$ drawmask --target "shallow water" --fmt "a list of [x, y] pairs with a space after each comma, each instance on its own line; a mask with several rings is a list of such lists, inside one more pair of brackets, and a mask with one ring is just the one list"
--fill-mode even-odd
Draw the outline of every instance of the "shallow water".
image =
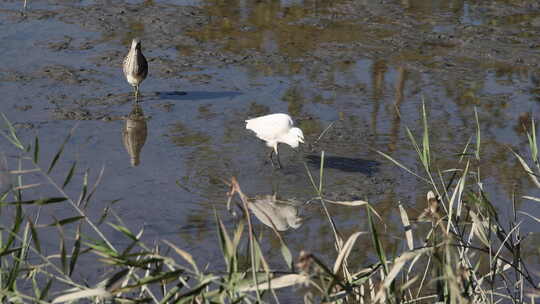
[[[481, 164], [484, 185], [503, 217], [510, 216], [512, 194], [539, 196], [508, 148], [527, 154], [527, 138], [521, 126], [539, 113], [538, 66], [540, 59], [540, 8], [535, 3], [495, 1], [495, 5], [485, 6], [475, 1], [390, 1], [374, 4], [369, 1], [205, 1], [85, 1], [77, 5], [60, 1], [31, 1], [25, 16], [20, 15], [21, 1], [6, 1], [0, 7], [1, 40], [0, 52], [5, 59], [0, 70], [1, 110], [16, 125], [21, 136], [28, 144], [38, 135], [41, 141], [42, 165], [46, 166], [71, 128], [77, 127], [53, 176], [61, 181], [74, 160], [79, 161], [76, 177], [67, 191], [77, 197], [85, 168], [90, 168], [93, 181], [103, 166], [105, 174], [87, 212], [96, 220], [113, 199], [113, 208], [134, 232], [145, 226], [145, 240], [170, 239], [195, 255], [201, 265], [213, 260], [218, 268], [221, 262], [214, 217], [214, 211], [231, 227], [235, 220], [225, 208], [227, 186], [221, 181], [235, 175], [247, 195], [267, 195], [277, 191], [281, 197], [306, 201], [315, 196], [303, 163], [317, 177], [321, 150], [325, 150], [325, 194], [334, 200], [369, 200], [388, 223], [385, 242], [400, 247], [397, 203], [402, 202], [414, 218], [425, 208], [426, 185], [379, 156], [374, 150], [386, 152], [414, 170], [422, 170], [405, 131], [406, 125], [421, 136], [421, 106], [424, 99], [429, 117], [433, 154], [441, 170], [456, 167], [456, 157], [476, 131], [474, 107], [478, 112], [484, 145]], [[149, 77], [141, 86], [147, 134], [142, 147], [138, 166], [132, 166], [122, 138], [127, 115], [132, 111], [132, 93], [120, 70], [131, 37], [140, 35], [150, 67]], [[275, 171], [265, 159], [268, 149], [243, 128], [245, 119], [272, 112], [289, 112], [312, 143], [328, 125], [335, 123], [310, 152], [306, 146], [297, 153], [286, 147], [280, 149], [284, 169]], [[317, 203], [302, 206], [303, 225], [284, 234], [295, 256], [303, 248], [330, 259], [335, 256], [330, 228]], [[343, 235], [367, 228], [364, 208], [331, 207], [330, 211]], [[66, 207], [43, 208], [42, 221], [74, 215]], [[286, 268], [274, 251], [280, 246], [268, 230], [269, 243], [264, 246], [278, 270]], [[525, 200], [517, 202], [522, 211], [540, 216], [536, 203]], [[16, 168], [15, 154], [5, 140], [0, 147], [8, 155], [9, 168]], [[537, 237], [540, 227], [527, 218], [521, 228]], [[366, 264], [375, 257], [366, 250], [355, 254]], [[29, 195], [45, 196], [53, 192], [48, 188], [31, 191]], [[112, 239], [120, 246], [128, 241], [115, 233]], [[369, 248], [369, 237], [360, 237], [361, 243]], [[268, 229], [260, 223], [257, 230]]]

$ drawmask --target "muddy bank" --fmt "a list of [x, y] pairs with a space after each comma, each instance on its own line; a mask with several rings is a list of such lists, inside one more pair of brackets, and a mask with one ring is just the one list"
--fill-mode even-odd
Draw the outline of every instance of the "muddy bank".
[[[245, 68], [269, 76], [306, 76], [315, 87], [340, 94], [366, 95], [370, 89], [358, 83], [347, 83], [330, 77], [336, 68], [347, 69], [364, 59], [382, 62], [378, 68], [383, 74], [388, 65], [398, 65], [409, 73], [430, 74], [430, 83], [453, 82], [482, 82], [487, 70], [495, 70], [501, 73], [534, 73], [540, 61], [540, 7], [533, 1], [510, 5], [498, 1], [496, 5], [477, 4], [461, 1], [430, 6], [421, 1], [412, 1], [408, 6], [391, 1], [375, 4], [365, 4], [361, 1], [309, 2], [303, 5], [267, 3], [251, 4], [244, 7], [236, 2], [221, 4], [210, 1], [199, 6], [186, 6], [150, 1], [135, 4], [118, 2], [113, 3], [97, 1], [78, 5], [60, 3], [49, 6], [38, 3], [28, 9], [23, 16], [18, 9], [3, 10], [5, 22], [16, 24], [47, 20], [63, 23], [97, 35], [86, 38], [52, 32], [48, 37], [38, 36], [33, 43], [33, 47], [46, 49], [52, 53], [83, 53], [85, 63], [38, 65], [30, 69], [3, 68], [1, 80], [16, 83], [44, 82], [51, 86], [60, 84], [93, 90], [99, 87], [106, 90], [106, 77], [122, 77], [117, 72], [131, 37], [140, 36], [144, 41], [144, 48], [150, 63], [152, 77], [178, 83], [209, 84], [215, 75], [203, 72], [204, 66]], [[106, 114], [108, 106], [125, 102], [129, 95], [109, 93], [88, 97], [70, 94], [47, 94], [46, 98], [51, 105], [49, 112], [54, 119], [80, 120], [84, 119], [115, 120]], [[294, 114], [302, 114], [293, 106], [289, 106]], [[324, 103], [325, 96], [315, 96]], [[152, 99], [159, 92], [149, 94]]]

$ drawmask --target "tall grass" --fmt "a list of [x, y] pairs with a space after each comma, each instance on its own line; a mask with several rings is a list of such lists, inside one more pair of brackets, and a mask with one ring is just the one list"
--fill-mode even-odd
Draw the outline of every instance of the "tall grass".
[[[311, 202], [319, 204], [332, 232], [327, 239], [333, 241], [335, 250], [333, 262], [326, 264], [317, 252], [292, 252], [270, 218], [271, 229], [280, 243], [283, 262], [288, 271], [274, 271], [259, 245], [261, 232], [255, 230], [250, 212], [251, 201], [234, 177], [225, 181], [231, 188], [226, 197], [228, 206], [235, 201], [243, 215], [229, 231], [216, 211], [217, 234], [225, 265], [224, 271], [210, 271], [196, 263], [193, 254], [166, 240], [150, 246], [141, 241], [145, 230], [131, 231], [112, 208], [99, 219], [90, 218], [86, 212], [102, 178], [103, 170], [94, 178], [86, 170], [78, 197], [70, 197], [64, 189], [73, 181], [78, 162], [72, 162], [62, 181], [54, 180], [51, 175], [62, 158], [65, 147], [75, 130], [71, 130], [51, 160], [47, 162], [41, 157], [39, 137], [29, 144], [21, 142], [12, 124], [3, 116], [6, 127], [1, 134], [19, 153], [16, 170], [9, 171], [0, 158], [0, 182], [16, 178], [5, 193], [0, 193], [0, 212], [14, 215], [9, 223], [0, 223], [0, 300], [4, 303], [56, 303], [105, 300], [126, 303], [247, 303], [280, 302], [275, 290], [306, 285], [304, 303], [501, 303], [534, 303], [539, 294], [537, 275], [528, 268], [522, 255], [521, 223], [526, 220], [540, 221], [532, 215], [515, 210], [510, 223], [502, 223], [482, 184], [478, 163], [481, 159], [481, 135], [478, 115], [475, 110], [477, 131], [464, 146], [454, 168], [439, 169], [435, 164], [431, 146], [427, 110], [423, 103], [421, 112], [423, 132], [419, 141], [409, 128], [405, 130], [416, 152], [423, 171], [416, 172], [386, 153], [378, 151], [380, 155], [425, 183], [430, 190], [426, 195], [426, 208], [417, 220], [411, 219], [404, 205], [397, 204], [403, 228], [404, 246], [398, 251], [385, 248], [380, 229], [386, 222], [378, 213], [375, 206], [365, 201], [336, 201], [325, 198], [324, 152], [322, 152], [318, 177], [305, 168], [315, 195]], [[332, 215], [329, 203], [366, 211], [369, 230], [344, 235]], [[522, 156], [510, 151], [522, 165], [527, 176], [539, 187], [540, 165], [538, 161], [536, 135], [534, 121], [528, 135], [532, 165]], [[89, 283], [75, 278], [76, 269], [86, 270], [79, 265], [84, 258], [114, 269], [104, 281]], [[350, 256], [358, 248], [357, 241], [362, 234], [369, 234], [377, 261], [369, 265], [361, 265]], [[55, 203], [72, 210], [76, 215], [46, 223], [40, 217], [41, 208], [50, 208]], [[108, 239], [102, 223], [122, 234], [129, 243], [122, 248]], [[43, 248], [42, 239], [55, 226], [59, 243], [57, 250]], [[26, 198], [46, 185], [52, 186], [57, 194], [47, 198]], [[39, 178], [39, 183], [26, 184], [25, 177], [30, 174]], [[247, 239], [248, 258], [242, 257], [243, 239]], [[525, 199], [540, 201], [540, 198], [525, 195]], [[27, 206], [38, 206], [32, 212]], [[91, 185], [91, 177], [97, 180]]]

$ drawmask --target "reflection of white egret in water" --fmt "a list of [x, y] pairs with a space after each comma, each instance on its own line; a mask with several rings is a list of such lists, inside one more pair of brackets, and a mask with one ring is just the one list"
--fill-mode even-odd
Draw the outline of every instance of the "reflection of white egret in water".
[[278, 200], [275, 194], [273, 195], [267, 195], [250, 198], [243, 193], [236, 178], [232, 176], [230, 182], [224, 180], [225, 183], [231, 186], [231, 190], [227, 194], [229, 198], [227, 205], [227, 209], [231, 212], [230, 204], [234, 195], [238, 194], [244, 206], [243, 210], [247, 212], [246, 207], [265, 225], [279, 231], [283, 231], [287, 230], [291, 227], [295, 229], [299, 228], [302, 224], [302, 219], [298, 214], [298, 207], [300, 203], [294, 200]]
[[296, 127], [293, 127], [293, 121], [289, 115], [281, 113], [277, 113], [246, 120], [246, 128], [254, 132], [258, 138], [266, 141], [267, 146], [272, 148], [269, 156], [273, 166], [274, 165], [272, 156], [275, 151], [279, 168], [281, 165], [278, 153], [278, 143], [285, 143], [293, 148], [297, 148], [300, 143], [304, 143], [304, 138], [302, 130]]
[[270, 227], [274, 227], [279, 231], [284, 231], [291, 228], [298, 229], [302, 224], [302, 219], [298, 214], [297, 202], [291, 201], [286, 201], [278, 200], [275, 195], [264, 195], [248, 199], [248, 207], [253, 214], [264, 224]]
[[130, 161], [132, 166], [138, 166], [140, 162], [140, 153], [144, 145], [147, 138], [147, 126], [146, 119], [144, 115], [143, 111], [139, 104], [134, 104], [132, 110], [127, 117], [122, 133], [123, 141], [125, 147], [127, 151], [130, 156]]
[[0, 196], [4, 195], [6, 193], [11, 189], [12, 185], [11, 180], [11, 176], [7, 166], [7, 161], [3, 153], [1, 151], [0, 153]]

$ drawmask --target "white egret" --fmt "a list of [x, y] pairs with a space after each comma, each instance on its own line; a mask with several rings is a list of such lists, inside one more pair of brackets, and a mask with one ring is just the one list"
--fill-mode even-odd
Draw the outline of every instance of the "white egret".
[[289, 115], [281, 113], [277, 113], [246, 120], [246, 129], [253, 131], [258, 138], [266, 141], [266, 145], [272, 148], [269, 156], [272, 164], [274, 166], [272, 156], [275, 151], [279, 168], [281, 165], [278, 153], [278, 143], [285, 143], [293, 148], [297, 148], [300, 143], [304, 143], [304, 138], [302, 130], [297, 127], [293, 127], [293, 121]]

